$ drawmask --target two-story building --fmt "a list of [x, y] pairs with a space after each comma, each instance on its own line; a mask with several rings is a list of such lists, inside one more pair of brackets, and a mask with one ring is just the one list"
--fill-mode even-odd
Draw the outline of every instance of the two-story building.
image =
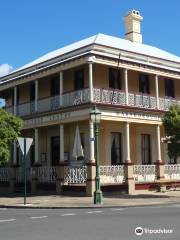
[[[94, 135], [93, 124], [90, 120], [90, 111], [95, 104], [101, 112], [99, 152], [100, 150], [100, 169], [102, 189], [107, 190], [126, 188], [131, 194], [136, 189], [155, 186], [158, 178], [177, 183], [180, 178], [180, 166], [177, 159], [169, 159], [166, 144], [161, 144], [161, 137], [165, 136], [162, 120], [163, 115], [168, 109], [171, 104], [180, 104], [180, 58], [156, 47], [143, 44], [140, 26], [142, 20], [139, 11], [134, 10], [125, 15], [125, 39], [101, 34], [96, 35], [64, 47], [49, 53], [20, 68], [6, 76], [0, 78], [0, 97], [6, 99], [6, 111], [23, 118], [24, 122], [22, 130], [22, 137], [32, 137], [34, 141], [28, 157], [29, 177], [33, 189], [37, 188], [41, 183], [56, 183], [57, 190], [76, 188], [80, 191], [86, 189], [87, 195], [92, 195], [94, 188], [94, 170], [95, 166], [94, 147]], [[14, 143], [11, 156], [10, 165], [14, 169], [13, 178], [16, 183], [21, 182], [22, 157], [18, 144]], [[73, 150], [76, 126], [79, 127], [84, 156], [77, 159], [73, 158]], [[1, 172], [6, 175], [5, 168]]]

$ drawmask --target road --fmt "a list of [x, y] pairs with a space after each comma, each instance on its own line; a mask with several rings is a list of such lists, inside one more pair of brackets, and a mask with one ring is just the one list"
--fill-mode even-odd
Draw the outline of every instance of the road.
[[[129, 208], [113, 208], [91, 209], [13, 209], [0, 209], [0, 240], [72, 240], [113, 240], [152, 239], [156, 240], [163, 239], [180, 240], [180, 203], [168, 206], [133, 207]], [[141, 236], [135, 234], [135, 228], [142, 227], [144, 232]], [[162, 233], [162, 231], [170, 231], [167, 233]], [[157, 230], [161, 232], [157, 234]]]

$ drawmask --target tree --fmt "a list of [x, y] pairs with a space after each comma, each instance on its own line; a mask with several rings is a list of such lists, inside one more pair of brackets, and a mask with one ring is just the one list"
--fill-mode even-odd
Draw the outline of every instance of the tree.
[[163, 120], [164, 128], [165, 126], [165, 131], [167, 136], [170, 136], [168, 142], [168, 154], [170, 158], [178, 159], [176, 158], [180, 156], [180, 106], [176, 105], [172, 105], [169, 110], [169, 111], [165, 113]]
[[22, 126], [22, 120], [19, 118], [9, 113], [2, 109], [0, 109], [0, 165], [7, 163], [10, 153], [10, 146], [13, 142], [20, 134], [20, 130]]

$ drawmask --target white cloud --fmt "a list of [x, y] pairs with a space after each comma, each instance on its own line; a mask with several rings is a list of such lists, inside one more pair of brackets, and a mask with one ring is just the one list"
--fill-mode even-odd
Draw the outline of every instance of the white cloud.
[[10, 73], [11, 71], [12, 73], [13, 67], [8, 64], [1, 64], [0, 67], [0, 77], [2, 77]]

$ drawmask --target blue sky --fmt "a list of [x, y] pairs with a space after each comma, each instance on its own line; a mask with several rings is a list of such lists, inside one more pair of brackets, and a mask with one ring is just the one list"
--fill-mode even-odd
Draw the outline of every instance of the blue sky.
[[[98, 33], [103, 33], [124, 38], [124, 28], [123, 17], [129, 10], [134, 9], [140, 10], [141, 14], [144, 18], [142, 25], [143, 43], [156, 46], [180, 56], [180, 34], [179, 19], [180, 1], [178, 0], [119, 0], [31, 0], [27, 1], [23, 0], [7, 0], [1, 2], [0, 25], [1, 32], [0, 45], [0, 64], [9, 64], [15, 69], [39, 57], [48, 52], [59, 48], [65, 45]], [[5, 71], [9, 70], [4, 68]]]

